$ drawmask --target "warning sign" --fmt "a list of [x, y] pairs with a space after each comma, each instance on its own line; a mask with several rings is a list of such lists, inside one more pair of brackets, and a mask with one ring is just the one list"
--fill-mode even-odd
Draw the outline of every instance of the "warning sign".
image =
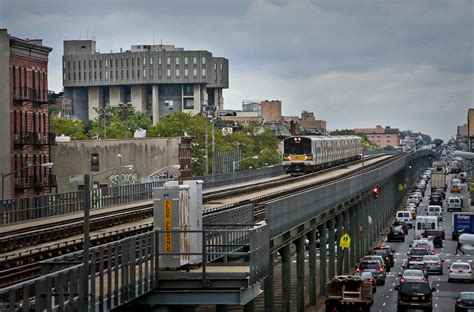
[[398, 189], [399, 191], [403, 191], [404, 189], [404, 185], [400, 183]]
[[[164, 230], [167, 231], [171, 231], [172, 229], [172, 200], [168, 199], [164, 201]], [[172, 252], [172, 233], [170, 232], [165, 232], [164, 237], [164, 251], [170, 253]]]
[[350, 244], [351, 240], [350, 236], [347, 233], [345, 234], [341, 237], [339, 245], [341, 246], [339, 247], [346, 248], [350, 248]]

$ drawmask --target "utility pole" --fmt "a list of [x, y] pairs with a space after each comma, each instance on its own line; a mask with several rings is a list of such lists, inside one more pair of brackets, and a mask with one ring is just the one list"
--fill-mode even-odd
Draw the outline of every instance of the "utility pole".
[[208, 173], [208, 135], [207, 122], [208, 124], [207, 115], [207, 108], [205, 111], [205, 174], [203, 175], [207, 175]]
[[213, 108], [212, 113], [211, 125], [212, 127], [212, 159], [212, 173], [214, 176], [215, 172], [215, 167], [216, 169], [215, 162], [215, 141], [214, 124], [214, 112], [215, 110]]
[[84, 177], [84, 221], [83, 230], [84, 234], [83, 243], [83, 255], [84, 277], [83, 293], [84, 295], [84, 304], [85, 310], [88, 310], [89, 298], [89, 260], [90, 238], [90, 217], [91, 195], [91, 189], [90, 176], [86, 174]]

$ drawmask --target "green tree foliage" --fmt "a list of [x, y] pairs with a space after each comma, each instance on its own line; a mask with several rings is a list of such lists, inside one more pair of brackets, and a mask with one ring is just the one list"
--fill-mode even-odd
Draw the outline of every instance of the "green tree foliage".
[[[242, 151], [242, 159], [259, 155], [258, 159], [246, 159], [242, 161], [242, 168], [255, 168], [267, 165], [275, 164], [281, 162], [278, 150], [278, 146], [279, 142], [276, 136], [269, 130], [265, 130], [257, 124], [252, 124], [242, 128], [241, 130], [225, 136], [222, 133], [221, 129], [216, 126], [214, 133], [215, 139], [215, 151], [221, 151], [239, 149]], [[188, 135], [193, 138], [192, 149], [193, 171], [193, 175], [202, 175], [205, 171], [205, 138], [206, 126], [208, 134], [209, 168], [212, 168], [211, 141], [212, 126], [210, 121], [203, 115], [192, 116], [191, 114], [182, 112], [175, 112], [175, 113], [161, 117], [158, 123], [150, 127], [147, 133], [147, 137], [171, 137]], [[230, 126], [231, 124], [222, 123], [218, 118], [214, 125], [218, 125]]]
[[443, 140], [441, 139], [434, 139], [432, 143], [437, 147], [438, 147], [443, 144]]
[[76, 140], [87, 139], [87, 135], [85, 133], [84, 128], [84, 124], [82, 121], [78, 120], [67, 119], [51, 116], [50, 121], [50, 131], [57, 136], [63, 135], [72, 137], [70, 139]]
[[360, 137], [361, 137], [362, 141], [363, 149], [367, 151], [373, 151], [379, 149], [378, 145], [375, 143], [369, 140], [365, 134], [360, 133], [356, 133], [354, 130], [350, 129], [344, 129], [340, 130], [336, 130], [331, 132], [330, 135], [356, 135]]
[[427, 145], [432, 144], [432, 140], [430, 136], [426, 134], [420, 132], [416, 132], [412, 130], [402, 130], [404, 131], [400, 131], [400, 138], [403, 139], [407, 137], [412, 137], [416, 138], [416, 145], [418, 146], [423, 145]]

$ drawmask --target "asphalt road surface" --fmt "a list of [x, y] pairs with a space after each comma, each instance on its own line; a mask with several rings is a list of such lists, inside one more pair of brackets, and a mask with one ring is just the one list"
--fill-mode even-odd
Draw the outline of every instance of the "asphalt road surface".
[[[461, 261], [470, 262], [473, 266], [474, 256], [474, 251], [466, 252], [466, 255], [455, 255], [457, 241], [453, 241], [451, 238], [452, 227], [451, 222], [451, 213], [447, 213], [445, 208], [444, 211], [443, 220], [445, 229], [446, 237], [442, 248], [437, 248], [436, 251], [444, 261], [444, 271], [443, 275], [430, 275], [429, 280], [436, 290], [433, 294], [433, 311], [448, 312], [454, 311], [455, 303], [457, 295], [462, 291], [474, 291], [474, 283], [462, 282], [448, 283], [448, 268], [454, 261]], [[386, 285], [382, 286], [378, 286], [375, 296], [374, 304], [371, 311], [380, 312], [397, 311], [397, 302], [398, 292], [394, 287], [399, 284], [398, 278], [398, 274], [402, 272], [402, 264], [406, 261], [410, 243], [413, 242], [414, 230], [409, 228], [405, 242], [392, 242], [384, 244], [391, 246], [395, 251], [395, 265], [387, 275]], [[424, 215], [423, 209], [426, 207], [430, 190], [428, 185], [423, 201], [418, 208], [418, 215]], [[463, 194], [469, 196], [467, 192]], [[449, 197], [449, 191], [446, 197]]]

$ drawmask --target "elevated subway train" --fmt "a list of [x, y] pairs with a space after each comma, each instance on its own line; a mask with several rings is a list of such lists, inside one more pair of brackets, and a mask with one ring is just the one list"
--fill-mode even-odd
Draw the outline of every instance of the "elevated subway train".
[[313, 172], [348, 162], [360, 159], [363, 147], [361, 138], [357, 136], [293, 136], [283, 140], [283, 165], [286, 173], [293, 175], [300, 175]]

